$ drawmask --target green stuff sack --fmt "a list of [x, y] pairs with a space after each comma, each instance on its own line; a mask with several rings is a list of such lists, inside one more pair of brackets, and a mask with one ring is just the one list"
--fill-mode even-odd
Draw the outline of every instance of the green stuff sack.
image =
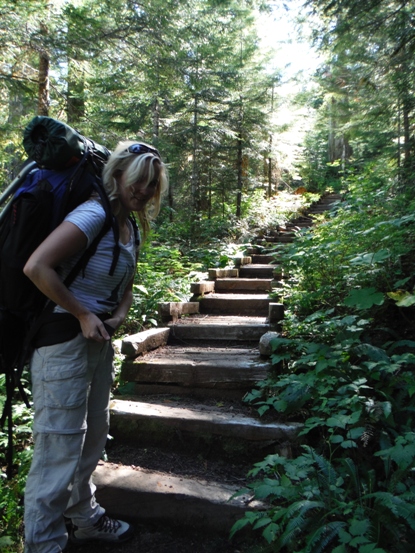
[[27, 126], [24, 131], [23, 144], [26, 152], [30, 159], [34, 160], [40, 167], [55, 170], [60, 170], [68, 168], [77, 163], [83, 158], [86, 148], [92, 151], [96, 160], [106, 161], [109, 155], [109, 151], [105, 147], [101, 146], [86, 138], [68, 125], [62, 122], [46, 116], [36, 116]]

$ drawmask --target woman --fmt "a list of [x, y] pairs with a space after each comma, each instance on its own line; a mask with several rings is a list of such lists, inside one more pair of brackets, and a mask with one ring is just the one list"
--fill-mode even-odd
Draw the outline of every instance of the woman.
[[[113, 374], [113, 352], [109, 337], [124, 321], [132, 302], [132, 289], [136, 260], [136, 241], [130, 214], [136, 212], [145, 236], [149, 228], [149, 219], [159, 212], [161, 195], [167, 188], [167, 173], [157, 150], [145, 144], [126, 142], [119, 144], [109, 159], [103, 171], [103, 180], [119, 229], [118, 259], [112, 275], [115, 241], [112, 228], [100, 241], [96, 251], [85, 268], [67, 289], [62, 280], [104, 226], [105, 212], [98, 199], [93, 197], [70, 213], [59, 227], [51, 233], [27, 261], [24, 272], [45, 295], [56, 304], [54, 312], [35, 338], [35, 349], [31, 362], [32, 385], [34, 409], [34, 455], [25, 490], [25, 553], [57, 553], [62, 551], [68, 540], [64, 516], [72, 521], [71, 540], [79, 544], [93, 539], [120, 543], [132, 537], [132, 528], [125, 522], [109, 518], [95, 499], [91, 477], [104, 447], [109, 427], [109, 400]], [[68, 333], [55, 332], [59, 322], [66, 319]]]

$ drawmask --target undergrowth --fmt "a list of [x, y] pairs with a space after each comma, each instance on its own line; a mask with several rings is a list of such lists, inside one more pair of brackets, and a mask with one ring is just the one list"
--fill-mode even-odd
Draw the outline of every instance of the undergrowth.
[[[13, 439], [14, 457], [13, 470], [14, 476], [10, 479], [6, 478], [5, 454], [8, 444], [7, 424], [4, 429], [0, 429], [0, 460], [2, 469], [0, 473], [0, 551], [7, 553], [21, 553], [23, 549], [23, 530], [22, 526], [23, 508], [23, 496], [26, 478], [32, 458], [32, 441], [31, 437], [32, 427], [32, 413], [23, 402], [16, 401], [13, 406]], [[5, 393], [5, 376], [0, 374], [0, 413], [3, 412]], [[30, 399], [30, 392], [27, 386], [27, 381], [23, 380], [25, 391]]]
[[370, 174], [349, 179], [347, 200], [326, 219], [322, 217], [312, 232], [304, 232], [286, 254], [283, 263], [288, 277], [281, 292], [287, 311], [282, 334], [273, 339], [272, 373], [245, 398], [258, 407], [260, 415], [273, 413], [275, 419], [301, 422], [303, 426], [291, 459], [275, 453], [254, 466], [250, 474], [254, 478], [249, 490], [254, 498], [268, 503], [266, 511], [249, 511], [233, 526], [232, 535], [248, 525], [262, 536], [264, 545], [260, 551], [307, 553], [412, 553], [415, 530], [415, 334], [414, 311], [415, 221], [412, 202], [394, 196], [390, 187], [372, 188]]

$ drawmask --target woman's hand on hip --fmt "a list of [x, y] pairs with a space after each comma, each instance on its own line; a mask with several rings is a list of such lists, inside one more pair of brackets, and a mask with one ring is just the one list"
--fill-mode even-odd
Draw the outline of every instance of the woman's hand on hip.
[[91, 312], [79, 316], [79, 319], [83, 336], [87, 339], [93, 340], [99, 342], [109, 341], [111, 337], [110, 336], [105, 328], [104, 324], [96, 315]]

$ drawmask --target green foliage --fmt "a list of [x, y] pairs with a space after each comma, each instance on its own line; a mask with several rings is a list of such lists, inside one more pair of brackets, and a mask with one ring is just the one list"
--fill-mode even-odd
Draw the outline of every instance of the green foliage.
[[318, 224], [312, 232], [304, 232], [283, 258], [284, 271], [291, 276], [284, 289], [286, 303], [295, 306], [297, 312], [307, 312], [323, 308], [357, 307], [361, 309], [367, 309], [376, 304], [381, 310], [389, 305], [387, 293], [402, 291], [399, 299], [404, 299], [402, 293], [406, 293], [404, 303], [411, 304], [411, 288], [415, 283], [411, 275], [415, 262], [415, 258], [412, 245], [415, 231], [415, 218], [410, 209], [404, 210], [387, 186], [379, 189], [372, 186], [377, 174], [370, 165], [367, 173], [349, 177], [345, 182], [350, 190], [344, 201], [323, 224]]
[[[190, 283], [203, 278], [205, 269], [203, 264], [198, 260], [194, 261], [188, 256], [181, 253], [179, 249], [173, 245], [167, 244], [162, 245], [154, 240], [152, 244], [148, 243], [141, 249], [133, 290], [134, 300], [126, 322], [121, 329], [121, 333], [126, 331], [132, 333], [137, 332], [145, 328], [158, 325], [159, 321], [158, 305], [162, 302], [179, 302], [188, 301], [190, 296]], [[210, 259], [210, 255], [206, 254], [206, 258]]]
[[[362, 310], [371, 308], [374, 305], [382, 305], [384, 301], [384, 298], [382, 293], [376, 291], [376, 289], [372, 287], [368, 288], [352, 290], [349, 295], [345, 298], [344, 303], [347, 306], [351, 307], [355, 307]], [[369, 255], [373, 259], [375, 255]]]
[[250, 238], [265, 232], [270, 229], [274, 229], [279, 226], [298, 215], [307, 207], [319, 199], [319, 195], [310, 193], [309, 192], [302, 195], [294, 195], [283, 191], [279, 192], [270, 198], [266, 198], [262, 189], [255, 189], [244, 201], [243, 215], [239, 221], [235, 222], [234, 231], [236, 235], [248, 236]]
[[[271, 410], [288, 417], [303, 421], [302, 437], [315, 447], [303, 446], [304, 452], [292, 460], [274, 454], [257, 464], [250, 475], [258, 478], [251, 486], [256, 498], [269, 502], [273, 507], [265, 513], [251, 513], [235, 525], [233, 532], [248, 523], [261, 530], [264, 538], [273, 545], [275, 551], [293, 551], [297, 553], [323, 551], [380, 551], [402, 553], [411, 551], [412, 544], [406, 544], [406, 538], [415, 530], [415, 432], [415, 385], [413, 381], [413, 369], [415, 365], [415, 342], [400, 342], [380, 348], [361, 340], [369, 322], [354, 315], [327, 318], [333, 313], [319, 312], [305, 318], [295, 338], [276, 338], [272, 343], [275, 374], [263, 382], [246, 397], [257, 406], [261, 414]], [[397, 355], [396, 350], [407, 350]]]
[[413, 322], [414, 268], [415, 258], [414, 235], [415, 231], [412, 200], [404, 204], [400, 196], [395, 197], [382, 169], [384, 187], [378, 188], [379, 171], [368, 170], [348, 179], [349, 191], [347, 199], [326, 218], [322, 217], [312, 232], [304, 232], [288, 250], [283, 262], [289, 277], [282, 290], [287, 308], [283, 334], [272, 342], [272, 373], [246, 396], [246, 400], [255, 405], [264, 417], [302, 422], [299, 437], [303, 445], [291, 459], [272, 454], [253, 468], [249, 492], [270, 506], [264, 511], [247, 513], [233, 528], [233, 535], [247, 525], [260, 532], [272, 551], [303, 553], [369, 553], [410, 553], [415, 527], [415, 386], [413, 377], [415, 366], [415, 326]]
[[[2, 469], [0, 473], [0, 550], [5, 553], [21, 553], [23, 549], [22, 519], [23, 515], [23, 496], [26, 477], [29, 470], [32, 457], [32, 443], [31, 439], [32, 419], [32, 413], [24, 404], [16, 400], [13, 406], [13, 416], [14, 466], [15, 470], [12, 479], [7, 479], [5, 471], [5, 458], [8, 439], [6, 427], [0, 431], [0, 461]], [[4, 375], [0, 375], [0, 408], [2, 412], [4, 401], [6, 396]], [[25, 387], [30, 398], [30, 392]]]
[[[298, 553], [314, 553], [327, 551], [339, 553], [356, 552], [363, 553], [374, 551], [386, 553], [390, 551], [410, 552], [412, 545], [402, 539], [402, 529], [407, 527], [409, 534], [415, 529], [415, 493], [408, 485], [411, 481], [401, 482], [401, 489], [377, 490], [374, 471], [368, 471], [366, 479], [362, 480], [356, 462], [348, 456], [336, 465], [307, 445], [303, 447], [304, 452], [295, 459], [289, 459], [276, 455], [269, 456], [263, 462], [256, 464], [251, 472], [252, 476], [262, 475], [262, 479], [251, 486], [256, 498], [273, 503], [276, 507], [266, 512], [248, 512], [244, 518], [234, 525], [233, 534], [248, 523], [261, 532], [266, 541], [273, 544], [273, 551], [294, 551]], [[413, 432], [408, 439], [411, 443], [410, 454], [413, 463], [415, 448]]]
[[[413, 187], [413, 164], [412, 131], [414, 112], [414, 84], [413, 59], [414, 43], [411, 32], [414, 7], [412, 3], [402, 2], [362, 2], [355, 0], [333, 2], [329, 0], [311, 0], [306, 3], [314, 16], [306, 20], [313, 26], [315, 43], [324, 55], [324, 65], [318, 72], [319, 87], [313, 98], [316, 109], [320, 141], [328, 138], [331, 144], [331, 158], [342, 161], [343, 171], [350, 167], [359, 168], [369, 160], [396, 165], [402, 184]], [[309, 155], [313, 156], [316, 149], [314, 143]], [[350, 145], [350, 149], [337, 147]]]

